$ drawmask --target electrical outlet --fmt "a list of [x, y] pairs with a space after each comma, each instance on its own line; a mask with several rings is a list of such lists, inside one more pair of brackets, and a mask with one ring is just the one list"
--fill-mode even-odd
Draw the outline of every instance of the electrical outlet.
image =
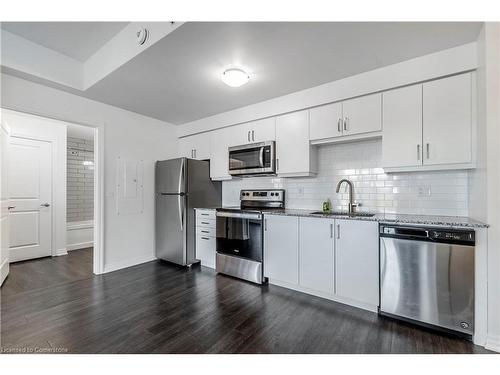
[[431, 195], [431, 190], [430, 186], [419, 186], [418, 189], [418, 196], [421, 197], [430, 197]]

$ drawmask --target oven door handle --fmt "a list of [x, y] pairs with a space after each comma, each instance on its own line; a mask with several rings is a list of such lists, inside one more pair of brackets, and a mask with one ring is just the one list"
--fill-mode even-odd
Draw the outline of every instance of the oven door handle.
[[232, 212], [222, 211], [217, 211], [216, 214], [217, 217], [224, 217], [231, 218], [246, 219], [257, 220], [261, 220], [262, 216], [261, 214], [243, 213]]

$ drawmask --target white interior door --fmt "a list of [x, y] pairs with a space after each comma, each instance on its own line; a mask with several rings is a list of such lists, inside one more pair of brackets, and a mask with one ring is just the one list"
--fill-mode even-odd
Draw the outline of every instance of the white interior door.
[[2, 285], [9, 272], [9, 212], [10, 204], [8, 188], [8, 180], [9, 150], [9, 129], [6, 124], [2, 123], [0, 127], [0, 164], [0, 215], [0, 285]]
[[14, 207], [10, 212], [10, 244], [9, 257], [11, 263], [18, 261], [51, 255], [52, 223], [52, 192], [51, 143], [43, 141], [11, 137], [10, 142], [9, 183], [10, 205]]

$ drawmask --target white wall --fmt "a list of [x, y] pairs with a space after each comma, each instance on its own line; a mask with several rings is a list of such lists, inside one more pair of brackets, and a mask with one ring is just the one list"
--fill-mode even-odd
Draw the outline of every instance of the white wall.
[[52, 142], [52, 236], [54, 240], [52, 243], [52, 255], [62, 255], [66, 254], [66, 152], [66, 138], [67, 128], [65, 123], [60, 121], [20, 113], [7, 110], [2, 110], [2, 118], [11, 130], [11, 137], [19, 136], [17, 137], [32, 138]]
[[[5, 74], [2, 74], [2, 99], [1, 106], [8, 108], [77, 123], [104, 127], [104, 189], [105, 194], [104, 201], [104, 270], [109, 271], [154, 259], [154, 161], [174, 157], [177, 152], [176, 128], [170, 124], [111, 106], [84, 98]], [[140, 214], [116, 216], [115, 199], [114, 201], [117, 156], [144, 161], [144, 212]]]

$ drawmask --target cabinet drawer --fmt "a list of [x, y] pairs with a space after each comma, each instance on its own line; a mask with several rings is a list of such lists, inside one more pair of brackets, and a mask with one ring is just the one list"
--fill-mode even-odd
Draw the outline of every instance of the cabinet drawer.
[[196, 258], [200, 260], [202, 266], [210, 267], [211, 268], [215, 268], [215, 256], [216, 252], [215, 249], [216, 243], [215, 238], [200, 235], [196, 235]]
[[214, 210], [196, 210], [196, 215], [197, 219], [207, 218], [210, 219], [216, 219], [216, 211]]
[[204, 227], [197, 227], [196, 229], [196, 233], [198, 236], [211, 237], [216, 237], [216, 229], [211, 227], [207, 227], [203, 226]]
[[216, 226], [216, 219], [211, 219], [203, 217], [202, 218], [198, 217], [197, 216], [196, 223], [197, 228], [204, 227], [215, 228]]

